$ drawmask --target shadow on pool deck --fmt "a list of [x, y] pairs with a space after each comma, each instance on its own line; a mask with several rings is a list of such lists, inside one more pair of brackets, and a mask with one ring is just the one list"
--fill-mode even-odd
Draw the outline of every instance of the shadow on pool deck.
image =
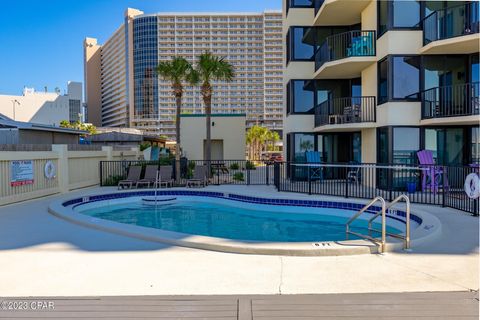
[[[85, 251], [139, 251], [160, 250], [172, 247], [171, 245], [146, 241], [88, 228], [74, 224], [49, 214], [47, 210], [49, 203], [60, 196], [52, 196], [8, 206], [0, 207], [0, 250], [8, 250], [52, 243], [69, 245]], [[446, 254], [459, 255], [479, 252], [479, 218], [470, 216], [452, 213], [451, 209], [434, 207], [435, 214], [442, 222], [442, 236], [436, 240], [413, 248], [413, 251], [405, 254]], [[81, 190], [61, 197], [66, 199], [85, 192]]]

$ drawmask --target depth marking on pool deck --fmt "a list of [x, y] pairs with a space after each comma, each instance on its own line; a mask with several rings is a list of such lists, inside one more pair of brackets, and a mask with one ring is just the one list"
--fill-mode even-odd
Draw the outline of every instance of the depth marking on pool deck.
[[286, 320], [301, 319], [305, 320], [320, 319], [355, 319], [360, 320], [391, 319], [420, 319], [424, 320], [463, 319], [479, 319], [479, 297], [478, 292], [465, 291], [461, 292], [390, 293], [323, 294], [317, 295], [223, 295], [201, 296], [138, 296], [74, 297], [18, 297], [0, 298], [3, 307], [8, 302], [24, 302], [28, 305], [42, 306], [45, 301], [45, 306], [54, 305], [54, 310], [47, 307], [43, 310], [11, 311], [0, 309], [0, 318], [16, 319], [27, 318], [53, 319], [57, 318], [82, 319], [98, 318], [107, 319], [184, 319], [197, 320], [202, 319], [227, 320], [256, 320], [279, 319]]

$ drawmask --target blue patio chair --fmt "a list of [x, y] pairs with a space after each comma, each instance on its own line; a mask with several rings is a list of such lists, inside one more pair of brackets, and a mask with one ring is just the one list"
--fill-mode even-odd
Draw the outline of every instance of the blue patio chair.
[[[316, 151], [307, 151], [305, 152], [306, 160], [307, 164], [318, 164], [322, 163], [321, 159], [320, 152]], [[321, 167], [309, 167], [308, 169], [308, 173], [311, 180], [322, 180], [323, 178], [323, 168]]]

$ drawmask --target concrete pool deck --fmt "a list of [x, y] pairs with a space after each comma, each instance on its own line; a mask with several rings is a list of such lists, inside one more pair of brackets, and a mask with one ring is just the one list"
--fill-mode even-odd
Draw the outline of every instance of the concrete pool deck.
[[[0, 274], [0, 296], [59, 296], [197, 294], [281, 294], [445, 291], [478, 290], [479, 275], [479, 253], [478, 249], [479, 219], [452, 209], [430, 206], [412, 205], [412, 213], [417, 208], [434, 214], [442, 223], [442, 233], [440, 237], [413, 248], [412, 252], [401, 252], [347, 256], [313, 257], [293, 257], [233, 254], [178, 247], [144, 241], [91, 229], [70, 223], [48, 213], [47, 208], [52, 201], [90, 194], [109, 192], [115, 188], [90, 188], [66, 194], [0, 207], [0, 263], [2, 267]], [[212, 186], [205, 189], [247, 193], [265, 196], [274, 195], [290, 195], [276, 192], [273, 187], [261, 186]], [[329, 197], [289, 194], [295, 198], [324, 199]]]

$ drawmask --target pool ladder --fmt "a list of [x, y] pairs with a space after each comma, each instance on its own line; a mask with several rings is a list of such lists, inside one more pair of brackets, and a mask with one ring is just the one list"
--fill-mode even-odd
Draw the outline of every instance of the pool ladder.
[[[383, 197], [378, 196], [374, 198], [354, 215], [354, 216], [347, 221], [346, 226], [347, 239], [349, 234], [355, 235], [361, 238], [369, 240], [380, 246], [380, 253], [385, 252], [386, 239], [386, 235], [396, 238], [402, 239], [404, 243], [404, 249], [410, 249], [410, 200], [404, 193], [396, 198], [387, 206], [386, 202]], [[406, 207], [406, 230], [405, 235], [401, 235], [389, 233], [386, 230], [386, 212], [401, 200], [405, 201]], [[350, 230], [350, 224], [354, 221], [363, 213], [377, 202], [380, 202], [381, 206], [381, 210], [373, 215], [374, 216], [368, 220], [368, 229], [369, 235], [364, 235]], [[372, 226], [374, 220], [381, 215], [381, 230], [375, 229]], [[376, 232], [382, 234], [380, 239], [372, 237], [372, 232]]]

